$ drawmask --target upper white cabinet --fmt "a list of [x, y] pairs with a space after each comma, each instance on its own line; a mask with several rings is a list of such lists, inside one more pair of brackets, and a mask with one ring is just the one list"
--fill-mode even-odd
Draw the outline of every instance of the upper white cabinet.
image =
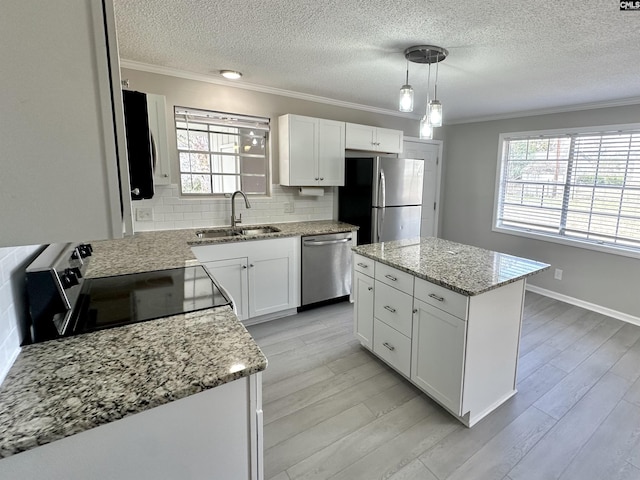
[[170, 167], [166, 112], [166, 99], [164, 95], [146, 94], [149, 125], [151, 135], [154, 163], [154, 183], [158, 185], [165, 185], [170, 184]]
[[346, 123], [346, 149], [363, 150], [390, 153], [401, 153], [403, 148], [403, 133], [402, 131], [350, 123]]
[[280, 184], [288, 186], [344, 186], [345, 138], [345, 123], [341, 122], [289, 114], [279, 117], [279, 144]]
[[[0, 178], [0, 220], [3, 226], [0, 247], [70, 241], [116, 238], [123, 235], [123, 222], [131, 230], [131, 209], [118, 55], [112, 4], [110, 0], [68, 0], [57, 2], [5, 2], [0, 20], [0, 86], [0, 157], [3, 163]], [[119, 175], [125, 188], [120, 188]]]

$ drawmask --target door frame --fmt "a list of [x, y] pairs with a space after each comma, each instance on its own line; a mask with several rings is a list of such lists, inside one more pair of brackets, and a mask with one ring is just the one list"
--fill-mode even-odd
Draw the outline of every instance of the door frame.
[[421, 139], [417, 137], [404, 136], [403, 143], [403, 153], [404, 151], [404, 142], [422, 143], [425, 144], [436, 145], [439, 147], [436, 168], [436, 189], [435, 196], [437, 200], [437, 204], [434, 216], [434, 236], [437, 237], [440, 229], [440, 212], [442, 203], [441, 188], [442, 175], [443, 155], [443, 140], [437, 140]]

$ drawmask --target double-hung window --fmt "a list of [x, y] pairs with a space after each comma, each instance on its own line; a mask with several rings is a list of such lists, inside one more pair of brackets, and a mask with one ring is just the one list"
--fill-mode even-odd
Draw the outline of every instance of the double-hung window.
[[269, 195], [269, 169], [268, 154], [270, 122], [268, 118], [257, 117], [179, 107], [175, 107], [175, 122], [179, 159], [180, 181], [180, 193], [186, 196], [211, 196], [228, 194], [241, 189], [248, 194]]
[[502, 134], [494, 217], [494, 230], [510, 233], [634, 256], [640, 256], [640, 124], [586, 129]]

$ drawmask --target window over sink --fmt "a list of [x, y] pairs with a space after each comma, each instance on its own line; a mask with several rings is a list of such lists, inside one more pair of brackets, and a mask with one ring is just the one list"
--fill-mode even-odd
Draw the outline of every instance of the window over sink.
[[185, 196], [213, 196], [229, 194], [240, 189], [249, 195], [269, 195], [269, 162], [268, 158], [270, 122], [269, 118], [180, 107], [175, 107], [174, 111], [180, 176], [180, 193]]

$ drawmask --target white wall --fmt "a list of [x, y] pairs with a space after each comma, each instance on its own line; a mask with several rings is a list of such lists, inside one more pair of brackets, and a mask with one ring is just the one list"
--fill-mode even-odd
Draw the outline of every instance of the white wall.
[[[640, 260], [586, 249], [519, 237], [502, 233], [491, 232], [498, 151], [498, 137], [500, 133], [574, 127], [635, 123], [640, 120], [640, 105], [617, 107], [454, 125], [445, 127], [444, 154], [444, 169], [442, 223], [442, 234], [446, 239], [543, 261], [552, 265], [552, 269], [529, 279], [530, 284], [586, 302], [592, 303], [640, 319], [640, 302], [637, 291], [640, 284]], [[563, 270], [563, 278], [560, 282], [552, 277], [555, 267]]]
[[18, 353], [23, 334], [22, 330], [22, 320], [27, 313], [24, 285], [24, 269], [31, 261], [34, 255], [40, 248], [39, 246], [25, 246], [23, 247], [10, 247], [0, 248], [0, 381], [1, 383]]

